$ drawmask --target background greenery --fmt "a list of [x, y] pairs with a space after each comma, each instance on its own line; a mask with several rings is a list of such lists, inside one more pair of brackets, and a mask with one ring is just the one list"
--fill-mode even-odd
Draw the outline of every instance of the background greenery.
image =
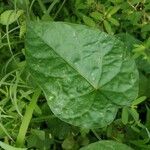
[[[30, 149], [49, 150], [47, 149], [56, 150], [77, 150], [81, 147], [93, 142], [100, 140], [115, 140], [126, 144], [137, 150], [150, 150], [150, 36], [150, 0], [67, 0], [0, 0], [0, 82], [0, 140], [12, 146], [19, 146], [19, 137], [22, 136], [25, 142], [23, 146]], [[29, 107], [30, 101], [34, 99], [37, 92], [35, 89], [35, 83], [30, 79], [30, 75], [26, 67], [26, 63], [24, 53], [24, 39], [26, 31], [26, 23], [31, 20], [56, 21], [64, 21], [87, 25], [113, 35], [119, 38], [127, 44], [128, 48], [136, 62], [139, 70], [140, 78], [140, 85], [139, 98], [134, 101], [131, 107], [126, 107], [119, 111], [116, 118], [113, 123], [103, 129], [89, 130], [81, 129], [70, 125], [63, 122], [54, 116], [50, 110], [42, 93], [40, 95], [33, 114], [32, 119], [28, 118], [30, 122], [29, 126], [24, 124], [22, 119]], [[21, 127], [21, 123], [24, 127], [24, 131], [19, 131]], [[25, 125], [28, 128], [26, 132]], [[26, 134], [25, 138], [22, 134]], [[2, 145], [0, 142], [0, 146], [4, 148]]]

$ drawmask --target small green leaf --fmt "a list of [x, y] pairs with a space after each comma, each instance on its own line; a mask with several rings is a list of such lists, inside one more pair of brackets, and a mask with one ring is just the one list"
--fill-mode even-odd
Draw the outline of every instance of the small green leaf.
[[69, 135], [71, 136], [69, 136], [64, 140], [62, 144], [62, 148], [66, 150], [70, 150], [74, 148], [75, 146], [75, 139], [74, 141], [73, 136]]
[[83, 16], [83, 20], [86, 25], [93, 27], [97, 26], [96, 25], [92, 18], [85, 16]]
[[90, 16], [97, 21], [103, 20], [103, 14], [102, 14], [97, 11], [90, 13]]
[[109, 20], [107, 21], [109, 21], [116, 26], [119, 26], [119, 24], [118, 20], [115, 19], [111, 17], [107, 19]]
[[137, 123], [139, 120], [139, 115], [136, 109], [132, 108], [129, 110], [129, 111], [131, 115], [134, 119]]
[[104, 141], [97, 142], [90, 144], [89, 145], [82, 148], [79, 150], [133, 150], [133, 149], [126, 145], [122, 143], [117, 142], [108, 140], [102, 140]]
[[87, 0], [87, 5], [89, 5], [89, 6], [93, 4], [94, 2], [95, 4], [95, 0]]
[[53, 21], [53, 18], [48, 14], [44, 14], [42, 17], [42, 21]]
[[110, 23], [108, 21], [104, 20], [104, 23], [103, 21], [105, 29], [108, 33], [112, 35], [113, 33]]
[[31, 128], [30, 133], [27, 139], [27, 146], [30, 147], [34, 147], [36, 149], [46, 150], [49, 149], [49, 148], [52, 143], [52, 139], [51, 139], [49, 134], [47, 134], [49, 133], [42, 130], [36, 129], [32, 129]]
[[12, 10], [8, 10], [4, 12], [3, 12], [0, 17], [0, 23], [4, 25], [8, 25], [13, 23], [14, 22], [23, 14], [23, 10], [17, 10], [19, 11]]
[[150, 24], [148, 24], [150, 23], [146, 24], [141, 28], [141, 32], [146, 32], [150, 31]]
[[121, 120], [122, 118], [122, 123], [126, 125], [128, 122], [128, 109], [129, 108], [125, 107], [122, 109], [122, 116]]
[[133, 46], [136, 47], [132, 50], [134, 53], [133, 59], [134, 57], [134, 59], [140, 57], [138, 56], [143, 56], [143, 58], [146, 58], [147, 56], [145, 52], [146, 48], [143, 44], [138, 45], [136, 44]]
[[142, 52], [147, 48], [143, 45], [142, 44], [138, 45], [135, 45], [136, 48], [133, 49], [133, 52]]
[[145, 44], [144, 44], [146, 48], [150, 48], [150, 37], [146, 40]]
[[21, 21], [20, 28], [19, 38], [22, 38], [26, 32], [26, 22], [24, 20], [22, 23]]
[[136, 126], [131, 126], [131, 127], [135, 132], [140, 133], [139, 127], [138, 129]]
[[108, 13], [109, 16], [111, 16], [117, 12], [120, 8], [120, 6], [114, 6]]
[[141, 96], [143, 97], [140, 97], [134, 100], [132, 103], [133, 106], [137, 105], [141, 103], [146, 100], [147, 97], [145, 96]]

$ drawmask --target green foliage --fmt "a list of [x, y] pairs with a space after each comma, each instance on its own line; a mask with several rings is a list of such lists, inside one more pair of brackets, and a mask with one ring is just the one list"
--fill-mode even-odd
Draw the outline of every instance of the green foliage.
[[23, 13], [23, 10], [17, 10], [19, 11], [12, 10], [8, 10], [4, 12], [3, 12], [0, 17], [0, 23], [3, 25], [9, 25], [16, 21]]
[[14, 150], [28, 150], [25, 148], [16, 148], [5, 143], [1, 142], [0, 143], [0, 147], [4, 149], [5, 150], [11, 150], [9, 149]]
[[[36, 0], [15, 0], [11, 1], [7, 0], [0, 0], [0, 142], [0, 149], [4, 149], [8, 150], [15, 149], [21, 149], [58, 150], [62, 149], [67, 150], [78, 150], [83, 147], [101, 140], [100, 143], [108, 141], [105, 140], [118, 141], [117, 145], [121, 143], [127, 144], [137, 150], [146, 150], [150, 149], [150, 63], [150, 8], [150, 0], [91, 0]], [[135, 60], [139, 73], [139, 90], [138, 97], [134, 96], [127, 105], [115, 107], [122, 102], [128, 102], [124, 99], [121, 101], [122, 96], [114, 94], [116, 98], [111, 97], [111, 106], [115, 109], [119, 109], [117, 114], [112, 122], [105, 127], [101, 128], [97, 126], [97, 129], [91, 129], [79, 128], [62, 121], [53, 114], [50, 109], [45, 98], [45, 93], [41, 93], [37, 101], [33, 101], [37, 93], [37, 86], [32, 77], [26, 65], [25, 51], [25, 39], [27, 30], [26, 25], [31, 21], [48, 22], [55, 21], [68, 22], [68, 26], [72, 25], [69, 23], [80, 24], [84, 24], [91, 27], [86, 27], [87, 29], [100, 33], [104, 31], [113, 36], [110, 41], [115, 39], [124, 45], [124, 51], [128, 50], [129, 57]], [[82, 50], [77, 46], [85, 39], [89, 38], [90, 42], [96, 37], [86, 36], [87, 32], [80, 40], [71, 50], [75, 49], [76, 46], [78, 50]], [[51, 64], [57, 72], [59, 71], [63, 72], [63, 67], [59, 65], [58, 68], [54, 65], [58, 65], [53, 62]], [[75, 43], [66, 37], [69, 31], [68, 29], [64, 34], [66, 39], [61, 43], [67, 43], [69, 41]], [[71, 85], [68, 91], [74, 89], [77, 85], [81, 85], [81, 82], [77, 82], [78, 80], [72, 80], [76, 81], [75, 86]], [[134, 90], [132, 87], [127, 93], [131, 98], [134, 94]], [[42, 29], [38, 30], [39, 34], [45, 30], [45, 36], [47, 31], [42, 25]], [[72, 100], [70, 105], [64, 108], [74, 108], [73, 102]], [[126, 87], [122, 80], [117, 85], [124, 85], [123, 89]], [[59, 35], [55, 39], [60, 45], [60, 41]], [[98, 102], [98, 111], [104, 110], [104, 106], [101, 110], [99, 103]], [[128, 64], [126, 68], [131, 71], [132, 67]], [[38, 45], [33, 39], [30, 42], [33, 47], [35, 42]], [[116, 86], [115, 91], [120, 91], [119, 86]], [[82, 60], [81, 70], [85, 68]], [[17, 137], [21, 136], [21, 145]], [[86, 64], [90, 64], [95, 61], [91, 60]], [[101, 144], [105, 147], [111, 144]], [[70, 56], [71, 55], [65, 52], [65, 56]], [[111, 65], [109, 66], [114, 68], [118, 66]], [[109, 70], [112, 74], [113, 69], [109, 68]], [[36, 49], [35, 54], [41, 50]], [[49, 82], [46, 77], [45, 84]], [[105, 120], [109, 119], [110, 115], [107, 116]], [[56, 81], [55, 79], [54, 81], [52, 85], [55, 85]], [[85, 110], [86, 106], [79, 110]], [[97, 116], [97, 114], [91, 119], [93, 120]], [[54, 45], [50, 44], [47, 49]], [[120, 49], [118, 49], [118, 54], [120, 54]], [[74, 55], [76, 51], [70, 53]], [[90, 99], [90, 94], [86, 99]], [[49, 35], [52, 41], [53, 37]], [[82, 73], [78, 74], [81, 79], [81, 74]], [[59, 29], [56, 27], [55, 32]], [[61, 60], [59, 56], [57, 60]], [[89, 100], [85, 101], [89, 104]], [[26, 114], [30, 114], [28, 118]], [[23, 120], [27, 119], [27, 123]], [[110, 82], [107, 83], [110, 87]], [[88, 123], [91, 124], [92, 120]], [[117, 49], [115, 55], [117, 55]], [[63, 115], [61, 112], [61, 118]], [[46, 65], [48, 68], [48, 63]], [[47, 69], [44, 73], [48, 71]]]
[[89, 145], [85, 147], [80, 149], [81, 150], [118, 150], [116, 149], [123, 150], [133, 150], [133, 149], [121, 143], [112, 141], [107, 141], [103, 140], [105, 141], [96, 142]]
[[[138, 93], [138, 74], [133, 60], [126, 53], [124, 45], [118, 40], [104, 33], [97, 30], [94, 30], [81, 25], [62, 23], [57, 23], [53, 22], [49, 23], [38, 22], [38, 27], [37, 22], [28, 24], [28, 31], [26, 37], [26, 57], [30, 72], [34, 79], [36, 79], [38, 83], [43, 90], [47, 99], [49, 105], [54, 114], [63, 120], [77, 126], [81, 126], [87, 128], [93, 128], [103, 127], [112, 122], [116, 114], [117, 109], [117, 105], [125, 105], [129, 106], [132, 100], [136, 98]], [[130, 64], [130, 69], [127, 68]], [[83, 38], [84, 34], [87, 36]]]

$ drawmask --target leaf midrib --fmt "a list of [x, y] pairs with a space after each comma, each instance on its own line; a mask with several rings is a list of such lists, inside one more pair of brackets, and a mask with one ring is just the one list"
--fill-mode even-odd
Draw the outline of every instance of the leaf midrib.
[[28, 27], [33, 30], [30, 30], [35, 33], [39, 39], [41, 39], [51, 50], [55, 53], [64, 61], [73, 69], [81, 76], [92, 86], [95, 90], [99, 89], [91, 83], [87, 78], [74, 67], [66, 60], [58, 53], [43, 39], [31, 26]]

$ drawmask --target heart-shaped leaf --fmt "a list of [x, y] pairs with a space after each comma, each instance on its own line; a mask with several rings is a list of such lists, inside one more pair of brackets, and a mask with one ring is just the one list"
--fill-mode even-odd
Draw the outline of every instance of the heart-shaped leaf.
[[59, 22], [33, 22], [28, 25], [26, 39], [26, 57], [28, 66], [31, 74], [37, 82], [45, 94], [48, 103], [54, 114], [62, 120], [76, 126], [81, 126], [87, 128], [94, 128], [103, 127], [111, 123], [115, 117], [119, 106], [129, 106], [137, 96], [138, 92], [138, 72], [134, 62], [127, 54], [126, 48], [122, 42], [112, 36], [98, 30], [82, 25]]

